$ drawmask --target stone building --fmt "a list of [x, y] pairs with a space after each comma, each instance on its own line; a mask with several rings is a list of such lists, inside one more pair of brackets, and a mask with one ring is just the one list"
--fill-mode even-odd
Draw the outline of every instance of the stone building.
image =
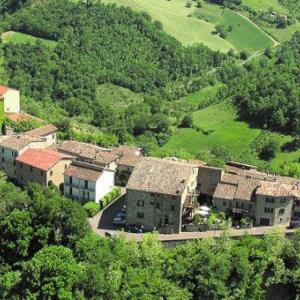
[[73, 199], [78, 200], [82, 202], [94, 201], [98, 204], [101, 198], [102, 198], [111, 191], [115, 184], [115, 170], [106, 169], [96, 166], [87, 165], [84, 163], [75, 161], [64, 171], [64, 195]]
[[27, 149], [26, 151], [16, 158], [17, 181], [20, 185], [24, 186], [30, 182], [35, 182], [47, 187], [47, 186], [54, 185], [60, 188], [63, 192], [64, 174], [65, 171], [71, 163], [73, 159], [71, 156], [59, 153], [59, 152], [47, 149]]
[[0, 143], [0, 169], [3, 170], [10, 179], [15, 180], [17, 176], [16, 162], [16, 158], [30, 148], [37, 148], [41, 149], [46, 147], [46, 143], [45, 139], [38, 137], [34, 137], [26, 135], [16, 135], [14, 136], [2, 136]]
[[54, 125], [50, 124], [25, 132], [27, 133], [24, 134], [29, 135], [35, 137], [40, 137], [45, 139], [46, 140], [46, 144], [48, 147], [51, 146], [56, 145], [57, 141], [57, 134], [58, 130]]
[[126, 187], [127, 191], [126, 198], [126, 225], [133, 224], [143, 226], [146, 231], [151, 231], [155, 229], [177, 233], [181, 232], [182, 222], [182, 216], [185, 204], [190, 202], [197, 187], [197, 181], [198, 169], [185, 164], [171, 161], [151, 158], [143, 158], [137, 165], [132, 174]]
[[57, 146], [57, 150], [61, 153], [69, 154], [75, 157], [79, 161], [81, 161], [90, 165], [94, 165], [102, 167], [107, 169], [116, 170], [117, 166], [116, 160], [120, 157], [113, 153], [112, 153], [110, 149], [102, 148], [91, 144], [80, 142], [68, 140], [63, 142], [62, 144]]
[[298, 219], [300, 222], [300, 185], [297, 179], [273, 175], [257, 171], [254, 167], [240, 164], [241, 165], [226, 165], [225, 172], [213, 195], [213, 204], [217, 209], [231, 215], [235, 218], [240, 219], [247, 216], [253, 218], [255, 225], [265, 226], [282, 225], [289, 226], [293, 219]]
[[289, 186], [275, 182], [266, 182], [262, 181], [256, 191], [255, 206], [254, 216], [256, 225], [272, 226], [277, 225], [284, 225], [288, 226], [291, 221], [293, 204], [295, 193], [294, 195], [293, 191], [290, 186]]

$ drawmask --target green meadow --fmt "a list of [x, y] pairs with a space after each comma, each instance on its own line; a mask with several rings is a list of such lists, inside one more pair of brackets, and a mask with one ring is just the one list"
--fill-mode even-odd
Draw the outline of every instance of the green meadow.
[[54, 41], [38, 38], [30, 35], [12, 31], [10, 31], [3, 33], [2, 36], [1, 36], [4, 43], [12, 43], [21, 44], [26, 43], [35, 44], [37, 40], [41, 41], [41, 43], [51, 48], [55, 48], [56, 44], [56, 42]]
[[231, 42], [238, 51], [247, 50], [251, 52], [261, 50], [274, 45], [274, 41], [260, 28], [250, 21], [245, 17], [231, 10], [227, 9], [223, 13], [222, 18], [219, 24], [227, 29], [228, 33], [227, 40]]

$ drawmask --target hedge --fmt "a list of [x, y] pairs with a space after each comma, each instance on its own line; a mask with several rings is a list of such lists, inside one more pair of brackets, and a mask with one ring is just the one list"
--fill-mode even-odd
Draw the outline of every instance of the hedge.
[[92, 201], [85, 203], [83, 206], [84, 209], [87, 213], [88, 217], [93, 217], [99, 212], [101, 207], [100, 206], [98, 203]]
[[121, 195], [121, 189], [120, 187], [116, 187], [114, 188], [105, 196], [100, 200], [101, 206], [102, 209], [106, 207], [109, 203], [116, 199], [117, 197]]

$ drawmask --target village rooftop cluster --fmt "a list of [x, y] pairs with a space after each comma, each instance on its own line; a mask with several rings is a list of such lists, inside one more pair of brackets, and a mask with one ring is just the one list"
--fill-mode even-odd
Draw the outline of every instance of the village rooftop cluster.
[[[256, 167], [235, 162], [228, 162], [224, 169], [211, 167], [200, 161], [186, 161], [173, 158], [167, 158], [161, 159], [144, 156], [140, 148], [129, 146], [122, 146], [106, 149], [90, 144], [68, 140], [64, 141], [57, 141], [57, 128], [53, 125], [43, 123], [41, 127], [21, 134], [14, 134], [12, 130], [6, 130], [6, 134], [0, 137], [0, 169], [4, 171], [10, 179], [20, 186], [24, 186], [30, 182], [35, 182], [45, 186], [56, 185], [65, 196], [81, 202], [93, 201], [97, 203], [117, 185], [126, 188], [126, 224], [141, 226], [147, 231], [157, 230], [169, 233], [181, 233], [184, 221], [190, 217], [192, 211], [195, 207], [195, 198], [205, 204], [214, 206], [218, 211], [223, 212], [237, 218], [246, 217], [253, 219], [255, 225], [260, 226], [289, 225], [293, 222], [299, 222], [300, 216], [300, 183], [297, 179], [266, 174], [258, 171]], [[18, 91], [6, 87], [0, 86], [0, 95], [4, 105], [4, 110], [6, 117], [16, 122], [30, 118], [35, 118], [20, 111], [20, 97]]]

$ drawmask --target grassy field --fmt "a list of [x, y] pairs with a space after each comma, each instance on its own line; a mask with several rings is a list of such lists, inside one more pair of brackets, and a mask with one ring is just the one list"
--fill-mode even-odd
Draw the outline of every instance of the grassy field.
[[[1, 36], [4, 43], [14, 43], [19, 44], [26, 43], [35, 44], [35, 43], [38, 39], [38, 38], [35, 37], [30, 35], [12, 31], [10, 31], [3, 33], [2, 36]], [[39, 39], [44, 45], [45, 45], [51, 48], [55, 48], [56, 44], [56, 42], [54, 41], [43, 39]]]
[[235, 47], [239, 51], [243, 50], [247, 50], [251, 52], [261, 50], [274, 45], [273, 41], [263, 30], [256, 26], [250, 21], [241, 15], [230, 10], [224, 10], [220, 24], [221, 25], [228, 29], [231, 27], [232, 29], [228, 34], [227, 38]]
[[218, 84], [214, 86], [209, 86], [202, 89], [196, 92], [177, 101], [178, 102], [186, 103], [192, 105], [197, 105], [207, 100], [207, 99], [215, 96], [218, 90], [221, 86], [221, 84]]
[[[261, 131], [257, 129], [250, 128], [247, 123], [237, 120], [236, 111], [228, 102], [223, 102], [198, 111], [193, 114], [194, 124], [200, 127], [203, 131], [197, 131], [193, 129], [185, 129], [183, 128], [177, 129], [164, 148], [169, 151], [181, 149], [185, 150], [193, 155], [196, 155], [200, 149], [211, 149], [216, 146], [222, 146], [226, 148], [235, 156], [240, 155], [244, 149], [248, 147], [251, 142]], [[203, 132], [209, 133], [205, 135]]]
[[133, 103], [139, 102], [143, 100], [142, 96], [139, 94], [135, 93], [128, 89], [110, 83], [106, 83], [98, 86], [97, 93], [98, 98], [103, 102], [111, 103], [110, 104], [110, 105], [119, 109], [122, 109], [127, 106]]
[[212, 49], [226, 52], [233, 47], [229, 41], [223, 39], [212, 33], [215, 29], [214, 24], [205, 21], [194, 17], [188, 17], [188, 15], [192, 15], [196, 10], [195, 1], [190, 9], [186, 7], [187, 0], [174, 0], [170, 1], [162, 0], [103, 0], [104, 3], [116, 3], [120, 5], [128, 6], [138, 11], [145, 11], [149, 13], [154, 20], [159, 20], [163, 25], [164, 30], [168, 33], [173, 36], [184, 45], [189, 45], [202, 42], [203, 43]]
[[288, 10], [280, 4], [278, 0], [243, 0], [242, 3], [242, 4], [251, 8], [255, 10], [260, 10], [267, 11], [271, 8], [276, 11], [279, 12], [284, 13], [288, 13]]

